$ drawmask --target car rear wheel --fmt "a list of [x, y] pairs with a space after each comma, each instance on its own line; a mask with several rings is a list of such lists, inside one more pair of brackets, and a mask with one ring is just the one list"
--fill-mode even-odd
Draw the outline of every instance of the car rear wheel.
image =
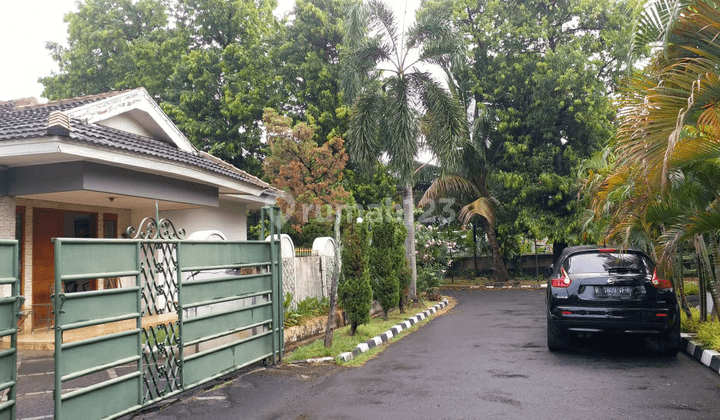
[[657, 338], [658, 349], [660, 353], [666, 356], [675, 356], [679, 351], [681, 347], [680, 325], [679, 322], [675, 322], [675, 323], [667, 333]]
[[550, 351], [556, 351], [564, 349], [566, 346], [567, 340], [567, 336], [560, 331], [553, 323], [549, 316], [547, 318], [547, 346]]

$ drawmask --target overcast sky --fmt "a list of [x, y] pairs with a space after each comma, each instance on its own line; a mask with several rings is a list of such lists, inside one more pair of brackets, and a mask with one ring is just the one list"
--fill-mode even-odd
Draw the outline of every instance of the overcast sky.
[[[32, 96], [40, 99], [43, 88], [41, 84], [37, 82], [38, 78], [50, 75], [52, 71], [57, 71], [57, 67], [44, 46], [47, 41], [65, 43], [67, 38], [67, 26], [63, 21], [63, 16], [68, 12], [77, 10], [76, 0], [4, 0], [0, 14], [0, 56], [2, 60], [0, 67], [0, 101]], [[414, 17], [414, 12], [421, 0], [386, 0], [396, 9], [397, 22], [402, 22], [402, 15], [407, 4], [407, 26]], [[294, 0], [279, 0], [278, 12], [281, 16], [293, 6]]]

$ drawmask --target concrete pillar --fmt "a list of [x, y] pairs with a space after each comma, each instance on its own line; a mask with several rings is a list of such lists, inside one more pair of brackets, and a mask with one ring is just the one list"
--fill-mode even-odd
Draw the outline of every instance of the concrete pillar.
[[14, 197], [4, 196], [0, 198], [0, 239], [15, 239], [16, 231], [16, 198]]
[[[14, 197], [4, 196], [0, 198], [0, 239], [15, 239], [16, 223], [16, 198]], [[10, 285], [0, 285], [0, 297], [7, 297], [11, 295], [12, 290]]]

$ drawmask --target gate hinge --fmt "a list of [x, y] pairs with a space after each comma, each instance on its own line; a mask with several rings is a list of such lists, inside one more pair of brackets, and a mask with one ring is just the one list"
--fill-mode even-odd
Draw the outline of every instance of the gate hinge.
[[25, 301], [25, 297], [21, 295], [18, 295], [16, 298], [16, 308], [17, 316], [21, 316], [22, 315], [21, 308]]

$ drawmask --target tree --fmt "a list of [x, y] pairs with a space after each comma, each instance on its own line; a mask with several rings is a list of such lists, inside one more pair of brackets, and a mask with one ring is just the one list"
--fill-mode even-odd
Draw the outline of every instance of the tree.
[[367, 227], [365, 223], [354, 223], [349, 225], [344, 234], [342, 253], [342, 265], [341, 278], [338, 287], [338, 298], [351, 323], [350, 335], [354, 336], [359, 325], [369, 322], [373, 294], [368, 267], [368, 254]]
[[65, 19], [68, 23], [68, 49], [53, 43], [47, 45], [59, 66], [60, 72], [40, 80], [45, 87], [43, 95], [53, 100], [144, 86], [174, 122], [199, 149], [208, 152], [256, 175], [261, 173], [264, 154], [260, 124], [263, 107], [276, 105], [281, 99], [279, 80], [270, 61], [270, 51], [282, 34], [282, 28], [272, 13], [277, 3], [273, 0], [87, 0], [76, 12], [67, 14]]
[[[620, 128], [612, 151], [618, 156], [615, 166], [590, 192], [598, 192], [593, 204], [597, 215], [609, 219], [611, 235], [632, 243], [635, 238], [629, 234], [644, 230], [653, 244], [660, 270], [671, 275], [676, 264], [678, 247], [687, 246], [694, 248], [700, 264], [701, 288], [707, 282], [716, 307], [720, 304], [715, 275], [720, 270], [720, 266], [711, 267], [712, 258], [720, 262], [717, 234], [720, 224], [717, 198], [720, 194], [718, 158], [720, 154], [720, 122], [717, 111], [720, 100], [717, 72], [720, 28], [720, 3], [716, 1], [682, 2], [660, 1], [653, 4], [641, 19], [635, 46], [642, 46], [643, 42], [656, 46], [650, 62], [643, 72], [634, 72], [625, 85], [620, 98]], [[682, 278], [676, 278], [674, 283], [682, 285]]]
[[374, 293], [383, 309], [384, 320], [387, 320], [388, 311], [399, 304], [403, 276], [407, 268], [404, 245], [405, 238], [401, 236], [397, 224], [403, 227], [402, 223], [398, 223], [389, 208], [382, 208], [375, 212], [366, 214], [372, 226], [372, 238], [369, 259], [369, 264]]
[[343, 102], [340, 86], [340, 47], [344, 41], [344, 32], [343, 28], [345, 13], [350, 6], [360, 2], [357, 0], [297, 0], [293, 9], [285, 33], [283, 42], [275, 53], [276, 66], [280, 71], [287, 100], [282, 106], [283, 110], [296, 121], [304, 121], [317, 127], [314, 139], [319, 145], [336, 136], [343, 136], [347, 128], [347, 107]]
[[[389, 168], [399, 180], [403, 193], [404, 222], [408, 233], [406, 242], [407, 256], [410, 263], [412, 278], [409, 291], [410, 299], [415, 300], [417, 294], [412, 179], [421, 136], [432, 147], [454, 147], [453, 143], [464, 134], [464, 115], [457, 103], [429, 74], [418, 69], [416, 65], [430, 58], [421, 47], [421, 41], [428, 38], [443, 39], [449, 36], [449, 24], [432, 17], [419, 21], [404, 34], [399, 32], [394, 14], [385, 4], [377, 0], [373, 0], [353, 8], [348, 15], [348, 54], [344, 57], [345, 75], [343, 84], [347, 100], [353, 102], [348, 133], [348, 152], [361, 171], [367, 173], [371, 171], [381, 156], [387, 156]], [[411, 61], [409, 53], [417, 48], [420, 54], [419, 61]]]
[[290, 215], [290, 222], [295, 232], [300, 232], [305, 224], [312, 219], [323, 217], [322, 206], [329, 206], [330, 210], [326, 209], [325, 216], [329, 215], [327, 224], [331, 223], [333, 213], [332, 208], [342, 204], [350, 204], [351, 196], [342, 184], [345, 167], [348, 157], [343, 146], [344, 142], [342, 138], [336, 137], [319, 146], [314, 142], [314, 128], [304, 123], [298, 123], [291, 129], [291, 118], [281, 116], [272, 109], [265, 109], [263, 119], [267, 132], [268, 143], [270, 151], [264, 165], [265, 174], [274, 186], [290, 194], [295, 201], [280, 199], [279, 203], [284, 213]]
[[[68, 48], [54, 42], [49, 42], [45, 45], [60, 68], [58, 73], [38, 80], [45, 86], [43, 96], [52, 99], [60, 99], [100, 93], [128, 87], [124, 82], [129, 73], [134, 73], [139, 68], [133, 58], [133, 51], [146, 45], [161, 43], [167, 35], [168, 17], [165, 8], [160, 0], [87, 0], [77, 11], [65, 15], [64, 20], [68, 25]], [[164, 75], [166, 78], [171, 72], [166, 71]]]
[[601, 148], [613, 133], [612, 123], [614, 112], [609, 94], [622, 72], [629, 48], [626, 41], [631, 34], [632, 17], [636, 10], [633, 2], [586, 2], [573, 0], [549, 3], [537, 0], [514, 2], [472, 1], [458, 0], [442, 2], [429, 2], [431, 15], [442, 6], [452, 8], [456, 22], [472, 55], [472, 101], [476, 108], [474, 115], [485, 116], [492, 123], [486, 135], [489, 144], [496, 146], [490, 183], [497, 186], [491, 194], [502, 206], [503, 213], [496, 215], [496, 227], [501, 243], [506, 247], [518, 236], [551, 239], [559, 250], [567, 242], [581, 242], [579, 219], [582, 209], [576, 199], [578, 187], [576, 170], [582, 160]]
[[[493, 162], [502, 147], [502, 140], [490, 134], [497, 128], [489, 110], [474, 102], [472, 92], [474, 85], [471, 64], [467, 52], [459, 46], [452, 54], [440, 54], [432, 60], [444, 71], [450, 89], [468, 115], [468, 137], [459, 148], [436, 150], [436, 156], [441, 166], [440, 176], [435, 178], [419, 202], [420, 207], [435, 207], [437, 199], [443, 196], [453, 196], [461, 199], [464, 204], [459, 214], [460, 222], [464, 225], [473, 224], [473, 240], [475, 251], [477, 247], [476, 228], [477, 221], [483, 226], [493, 259], [493, 275], [498, 282], [506, 282], [509, 277], [502, 255], [497, 237], [495, 220], [496, 210], [500, 204], [491, 191], [491, 182], [495, 169]], [[431, 13], [444, 16], [444, 19], [451, 20], [451, 8], [425, 8], [420, 11], [421, 14]]]

